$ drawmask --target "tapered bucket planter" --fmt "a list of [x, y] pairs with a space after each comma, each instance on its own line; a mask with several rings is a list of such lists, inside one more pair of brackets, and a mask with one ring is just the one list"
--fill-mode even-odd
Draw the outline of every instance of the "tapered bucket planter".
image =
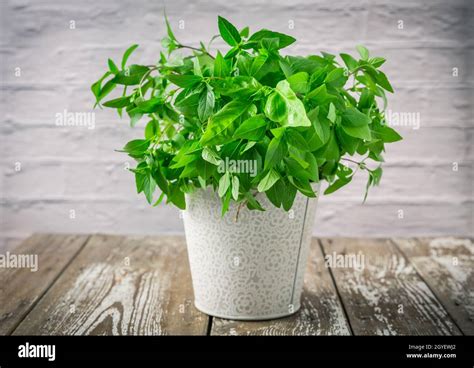
[[293, 206], [289, 212], [274, 207], [263, 194], [257, 197], [266, 211], [250, 211], [245, 207], [241, 209], [236, 222], [235, 215], [238, 207], [233, 203], [224, 218], [221, 217], [221, 201], [211, 189], [196, 191], [186, 197], [187, 208], [183, 215], [196, 307], [204, 313], [217, 317], [240, 320], [260, 320], [277, 318], [295, 313], [300, 307], [300, 299], [317, 203], [317, 199], [310, 199], [298, 193]]

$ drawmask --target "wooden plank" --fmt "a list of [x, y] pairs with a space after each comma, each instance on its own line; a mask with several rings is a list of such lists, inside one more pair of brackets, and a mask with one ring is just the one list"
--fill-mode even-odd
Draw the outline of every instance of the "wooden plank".
[[183, 237], [127, 237], [97, 235], [92, 237], [84, 249], [54, 286], [48, 292], [13, 333], [18, 334], [48, 335], [53, 334], [76, 335], [125, 335], [206, 334], [209, 318], [195, 309], [192, 303], [193, 297], [185, 243]]
[[[328, 239], [322, 241], [324, 252], [333, 262], [331, 269], [339, 292], [347, 312], [352, 329], [355, 335], [456, 335], [462, 334], [453, 321], [426, 284], [420, 277], [414, 268], [390, 240], [364, 239], [341, 239]], [[359, 261], [350, 264], [350, 259]]]
[[443, 238], [431, 239], [394, 239], [395, 243], [409, 259], [419, 273], [455, 321], [464, 334], [474, 335], [474, 245], [470, 239]]
[[[6, 252], [2, 254], [2, 258], [18, 259], [19, 255], [27, 256], [24, 260], [29, 259], [31, 268], [15, 268], [10, 261], [10, 267], [0, 267], [0, 335], [10, 334], [46, 291], [85, 244], [89, 236], [84, 235], [57, 235], [35, 234], [10, 251], [10, 255], [15, 255], [11, 258]], [[34, 271], [35, 257], [37, 257], [37, 271]]]
[[213, 318], [211, 334], [216, 335], [350, 335], [350, 329], [331, 277], [326, 266], [317, 240], [313, 239], [310, 251], [309, 259], [305, 276], [301, 309], [294, 315], [284, 318], [268, 321], [235, 321]]

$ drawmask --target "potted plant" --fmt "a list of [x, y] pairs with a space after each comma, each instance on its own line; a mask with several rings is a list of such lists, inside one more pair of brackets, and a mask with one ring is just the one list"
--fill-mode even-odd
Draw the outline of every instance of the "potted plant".
[[[137, 161], [136, 168], [130, 169], [135, 175], [137, 193], [144, 193], [147, 201], [155, 206], [164, 201], [184, 210], [184, 223], [195, 296], [195, 307], [208, 314], [231, 319], [268, 319], [292, 314], [298, 310], [313, 221], [321, 181], [329, 183], [323, 194], [329, 194], [348, 184], [358, 170], [368, 172], [367, 190], [380, 182], [384, 145], [401, 139], [400, 135], [385, 124], [383, 109], [386, 103], [385, 91], [394, 92], [387, 78], [378, 68], [386, 61], [380, 57], [370, 57], [367, 48], [358, 45], [359, 58], [340, 53], [341, 64], [334, 55], [282, 56], [281, 50], [296, 41], [292, 36], [264, 29], [251, 34], [248, 27], [239, 30], [224, 18], [218, 17], [219, 36], [231, 47], [224, 53], [212, 51], [203, 43], [198, 47], [184, 45], [176, 39], [166, 18], [167, 35], [162, 42], [164, 49], [156, 63], [151, 65], [127, 64], [137, 44], [126, 50], [119, 66], [109, 58], [107, 72], [91, 86], [97, 105], [117, 109], [120, 116], [127, 113], [133, 127], [142, 119], [146, 122], [144, 138], [129, 141], [122, 150]], [[123, 87], [118, 97], [102, 102], [116, 87]], [[186, 49], [191, 53], [181, 57], [176, 51]]]

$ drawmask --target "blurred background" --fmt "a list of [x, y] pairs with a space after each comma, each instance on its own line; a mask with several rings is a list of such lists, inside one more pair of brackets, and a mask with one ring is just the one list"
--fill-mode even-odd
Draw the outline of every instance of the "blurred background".
[[[278, 1], [241, 0], [236, 2], [217, 0], [202, 1], [88, 0], [65, 1], [51, 0], [1, 0], [0, 56], [1, 60], [0, 188], [1, 196], [0, 249], [8, 249], [33, 232], [104, 233], [139, 234], [182, 233], [184, 228], [177, 209], [164, 205], [154, 208], [148, 205], [143, 195], [136, 195], [133, 175], [125, 169], [134, 162], [124, 154], [113, 152], [130, 139], [143, 137], [143, 123], [132, 130], [126, 118], [122, 122], [112, 110], [96, 110], [88, 126], [64, 126], [59, 122], [70, 113], [92, 113], [93, 98], [89, 86], [105, 72], [109, 56], [118, 62], [127, 46], [136, 43], [141, 45], [131, 58], [132, 63], [153, 64], [159, 56], [160, 42], [165, 33], [163, 15], [165, 7], [176, 36], [182, 43], [197, 46], [200, 40], [207, 41], [217, 32], [217, 14], [226, 17], [239, 28], [249, 25], [252, 32], [264, 27], [297, 37], [297, 43], [286, 49], [286, 53], [305, 55], [323, 52], [355, 54], [355, 45], [362, 44], [368, 47], [372, 56], [383, 56], [389, 61], [381, 68], [392, 81], [396, 94], [389, 96], [388, 120], [404, 137], [404, 141], [388, 145], [381, 186], [371, 190], [367, 202], [362, 204], [366, 175], [358, 175], [356, 181], [332, 195], [321, 196], [313, 234], [320, 236], [395, 236], [446, 235], [473, 236], [473, 102], [474, 0], [363, 1], [310, 0]], [[214, 46], [225, 46], [219, 40]]]

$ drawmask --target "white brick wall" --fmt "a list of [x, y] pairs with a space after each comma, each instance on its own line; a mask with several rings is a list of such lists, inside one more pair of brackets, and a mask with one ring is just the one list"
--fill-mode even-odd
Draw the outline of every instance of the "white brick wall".
[[[405, 141], [389, 146], [381, 187], [373, 189], [365, 206], [361, 202], [366, 178], [361, 176], [351, 186], [321, 200], [314, 231], [316, 235], [377, 236], [441, 235], [446, 234], [473, 236], [473, 220], [473, 71], [474, 29], [473, 24], [474, 2], [469, 0], [365, 1], [266, 1], [244, 0], [234, 2], [218, 0], [198, 1], [173, 0], [165, 1], [169, 17], [178, 39], [190, 45], [209, 38], [217, 32], [216, 17], [221, 14], [240, 26], [250, 25], [252, 31], [264, 27], [295, 35], [299, 42], [288, 50], [302, 55], [321, 51], [353, 53], [355, 44], [364, 43], [373, 53], [389, 59], [384, 69], [392, 80], [397, 93], [390, 99], [389, 108], [394, 112], [420, 112], [421, 129], [400, 128]], [[184, 231], [177, 210], [169, 207], [152, 208], [146, 204], [144, 198], [135, 194], [133, 176], [123, 169], [128, 157], [113, 151], [128, 139], [142, 136], [141, 129], [132, 130], [111, 111], [96, 111], [96, 129], [80, 127], [64, 128], [55, 126], [55, 114], [64, 111], [89, 112], [93, 102], [89, 87], [105, 68], [108, 56], [118, 60], [126, 47], [134, 42], [142, 45], [133, 57], [138, 62], [150, 62], [156, 58], [164, 31], [162, 18], [163, 2], [139, 0], [111, 1], [1, 0], [1, 101], [2, 121], [0, 127], [1, 207], [0, 248], [8, 247], [32, 232], [178, 233]], [[184, 20], [184, 29], [177, 28], [179, 20]], [[21, 68], [21, 77], [15, 76], [16, 67]], [[459, 76], [453, 77], [453, 68], [458, 68]], [[74, 21], [76, 28], [70, 30], [70, 21]], [[457, 163], [459, 169], [453, 172], [453, 163]], [[70, 218], [71, 209], [75, 211], [75, 218]], [[294, 29], [289, 29], [289, 22], [294, 22]], [[20, 162], [21, 171], [14, 170]]]

